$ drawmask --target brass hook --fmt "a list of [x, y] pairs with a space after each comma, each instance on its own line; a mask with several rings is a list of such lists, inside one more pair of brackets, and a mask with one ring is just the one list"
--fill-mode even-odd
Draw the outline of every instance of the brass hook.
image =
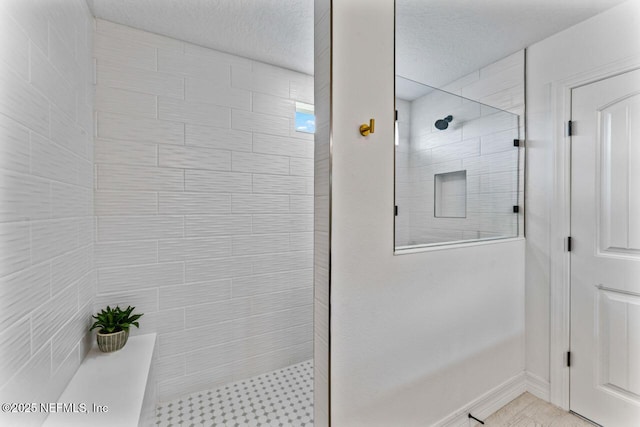
[[369, 124], [370, 125], [364, 124], [362, 124], [359, 128], [359, 130], [362, 136], [367, 136], [371, 133], [374, 133], [375, 120], [371, 117]]

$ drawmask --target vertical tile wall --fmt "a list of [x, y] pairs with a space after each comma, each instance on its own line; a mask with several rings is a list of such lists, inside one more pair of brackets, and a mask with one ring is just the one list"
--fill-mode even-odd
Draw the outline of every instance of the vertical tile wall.
[[[518, 124], [520, 139], [524, 138], [524, 51], [520, 51], [444, 86], [443, 91], [434, 91], [410, 102], [408, 108], [405, 101], [396, 101], [400, 108], [409, 109], [409, 130], [404, 122], [400, 125], [409, 137], [402, 136], [396, 154], [396, 189], [399, 214], [396, 220], [396, 245], [398, 246], [516, 235], [516, 231], [522, 224], [522, 214], [512, 214], [512, 205], [523, 204], [523, 157], [520, 161], [520, 172], [515, 172], [523, 150], [514, 149], [512, 140], [518, 135]], [[452, 172], [467, 169], [466, 218], [434, 218], [434, 174]], [[450, 94], [450, 93], [520, 115], [520, 122], [508, 114], [495, 113], [480, 105]], [[455, 117], [449, 128], [444, 131], [436, 130], [434, 121], [451, 114]], [[479, 118], [467, 121], [461, 118], [466, 116]]]
[[314, 426], [319, 427], [328, 427], [330, 420], [330, 344], [329, 340], [330, 326], [329, 308], [330, 300], [330, 199], [331, 105], [331, 2], [327, 0], [314, 0], [314, 61], [316, 130], [315, 141], [314, 174], [315, 183], [314, 204], [314, 407]]
[[410, 244], [411, 240], [410, 216], [407, 209], [412, 203], [412, 199], [416, 196], [412, 193], [414, 188], [411, 182], [410, 173], [411, 145], [411, 108], [412, 102], [396, 98], [396, 106], [398, 121], [398, 139], [396, 147], [395, 160], [396, 167], [395, 172], [396, 185], [395, 190], [395, 202], [397, 206], [401, 206], [395, 219], [395, 240], [397, 246], [402, 246]]
[[[34, 0], [9, 0], [0, 2], [0, 319], [0, 400], [4, 402], [55, 402], [77, 368], [89, 345], [87, 333], [96, 287], [92, 256], [93, 252], [93, 106], [93, 71], [91, 53], [94, 20], [84, 0], [57, 2]], [[40, 425], [47, 414], [4, 414], [0, 415], [1, 425]]]
[[96, 100], [97, 136], [95, 140], [97, 241], [94, 249], [99, 282], [96, 308], [109, 304], [131, 304], [144, 314], [139, 333], [159, 333], [158, 385], [159, 400], [166, 400], [312, 358], [313, 281], [313, 135], [294, 131], [295, 101], [313, 103], [313, 77], [97, 19], [94, 47], [97, 72]]

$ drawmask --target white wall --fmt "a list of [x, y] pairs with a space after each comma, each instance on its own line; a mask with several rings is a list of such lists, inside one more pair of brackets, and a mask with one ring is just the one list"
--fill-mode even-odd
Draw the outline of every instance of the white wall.
[[[5, 402], [55, 402], [75, 371], [90, 344], [88, 329], [96, 289], [93, 265], [93, 140], [93, 103], [91, 54], [93, 19], [84, 0], [47, 1], [31, 0], [0, 1], [0, 320], [0, 401]], [[0, 415], [1, 425], [39, 425], [47, 414], [4, 414]]]
[[[524, 120], [524, 51], [520, 51], [486, 66], [447, 85], [450, 92], [435, 90], [410, 102], [409, 130], [409, 145], [405, 146], [403, 137], [395, 160], [400, 162], [396, 175], [398, 181], [396, 187], [399, 210], [396, 244], [400, 246], [488, 238], [517, 236], [520, 215], [514, 214], [511, 208], [522, 200], [522, 184], [518, 171], [520, 150], [512, 145], [514, 139], [521, 138], [518, 127]], [[434, 175], [462, 170], [466, 171], [466, 190], [453, 200], [461, 206], [462, 218], [436, 217], [434, 213]], [[434, 122], [450, 114], [454, 118], [446, 130], [435, 129]], [[408, 156], [408, 168], [403, 164]], [[400, 110], [406, 110], [401, 102]], [[466, 97], [457, 96], [463, 92]], [[471, 102], [469, 98], [482, 103]]]
[[[449, 249], [398, 256], [393, 256], [394, 138], [394, 2], [390, 0], [333, 1], [332, 66], [332, 116], [331, 305], [331, 415], [333, 426], [425, 426], [449, 416], [493, 388], [521, 377], [524, 367], [524, 242], [519, 240], [472, 247]], [[376, 118], [376, 133], [364, 138], [359, 135], [358, 126], [372, 118]], [[371, 46], [375, 46], [376, 55], [371, 55]]]
[[[563, 219], [564, 189], [567, 183], [564, 178], [566, 156], [565, 151], [564, 124], [571, 118], [565, 113], [569, 100], [567, 91], [571, 81], [584, 83], [640, 65], [640, 2], [632, 0], [533, 45], [528, 49], [527, 68], [527, 200], [526, 289], [527, 371], [537, 377], [543, 386], [550, 378], [550, 369], [560, 376], [565, 375], [564, 354], [568, 349], [568, 340], [556, 353], [550, 354], [550, 341], [561, 327], [550, 328], [550, 314], [564, 311], [568, 315], [563, 287], [564, 239], [569, 231]], [[569, 391], [560, 384], [552, 384], [552, 402], [567, 407]], [[550, 300], [550, 295], [554, 295], [556, 300]]]
[[108, 304], [134, 305], [144, 314], [138, 333], [158, 332], [159, 354], [157, 371], [160, 401], [280, 368], [312, 357], [313, 135], [294, 131], [295, 101], [314, 103], [312, 77], [101, 20], [97, 21], [94, 50], [97, 66], [96, 109], [97, 114], [95, 211], [97, 218], [96, 266], [98, 271], [97, 309]]

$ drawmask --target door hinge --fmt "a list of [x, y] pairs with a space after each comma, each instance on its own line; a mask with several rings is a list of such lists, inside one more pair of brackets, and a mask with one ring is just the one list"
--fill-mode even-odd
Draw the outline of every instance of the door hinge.
[[512, 207], [513, 213], [519, 213], [520, 209], [519, 210], [519, 205], [515, 205]]
[[567, 367], [570, 367], [571, 365], [571, 353], [569, 350], [567, 353]]
[[394, 207], [394, 216], [398, 216], [398, 207], [396, 204]]
[[572, 122], [571, 120], [567, 122], [567, 136], [573, 136], [573, 120]]
[[519, 147], [524, 145], [524, 140], [516, 139], [514, 139], [513, 142], [514, 147]]
[[395, 110], [395, 121], [398, 121], [398, 110]]
[[572, 251], [572, 238], [573, 237], [569, 236], [567, 238], [567, 251], [570, 252]]

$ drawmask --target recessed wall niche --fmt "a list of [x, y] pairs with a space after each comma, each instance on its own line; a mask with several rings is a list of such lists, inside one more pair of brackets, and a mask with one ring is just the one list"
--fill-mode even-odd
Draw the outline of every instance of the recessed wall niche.
[[466, 195], [467, 191], [466, 170], [461, 170], [452, 172], [436, 174], [434, 177], [434, 216], [438, 218], [466, 218]]

